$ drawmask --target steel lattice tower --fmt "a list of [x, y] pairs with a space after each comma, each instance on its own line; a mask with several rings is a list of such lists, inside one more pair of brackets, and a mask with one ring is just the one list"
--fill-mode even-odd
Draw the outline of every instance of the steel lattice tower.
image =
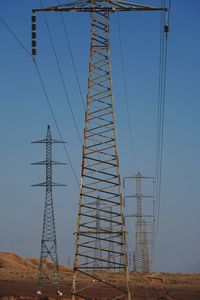
[[137, 213], [136, 222], [136, 239], [135, 237], [136, 243], [135, 251], [136, 261], [136, 270], [141, 272], [144, 271], [144, 246], [145, 246], [143, 237], [145, 236], [143, 234], [142, 221], [143, 216], [142, 211], [142, 203], [141, 184], [141, 174], [139, 173], [137, 173], [136, 177], [135, 175], [136, 181], [136, 204], [137, 210], [136, 215]]
[[142, 232], [143, 236], [143, 240], [142, 238], [144, 244], [143, 251], [143, 258], [144, 264], [143, 268], [144, 272], [150, 272], [150, 258], [149, 260], [150, 255], [149, 255], [150, 250], [149, 243], [147, 235], [148, 235], [148, 231], [146, 230], [148, 230], [147, 223], [145, 219], [143, 219], [143, 228]]
[[[38, 289], [37, 293], [41, 294], [48, 291], [46, 285], [50, 282], [54, 285], [58, 296], [62, 296], [62, 292], [60, 290], [61, 284], [60, 280], [57, 250], [56, 234], [54, 212], [53, 205], [52, 186], [64, 186], [66, 185], [56, 183], [52, 181], [52, 165], [63, 165], [64, 163], [57, 162], [52, 160], [52, 144], [59, 143], [63, 143], [63, 142], [52, 139], [51, 135], [50, 126], [48, 125], [46, 138], [32, 143], [41, 143], [46, 145], [46, 160], [36, 163], [32, 163], [32, 165], [42, 165], [46, 166], [46, 181], [42, 183], [31, 185], [34, 186], [46, 187], [46, 192], [44, 214], [43, 225], [41, 245], [41, 252], [39, 268], [38, 279]], [[50, 269], [47, 269], [46, 263], [50, 261], [51, 265]]]
[[[153, 233], [152, 228], [150, 229], [148, 225], [153, 227], [155, 215], [154, 217], [154, 195], [145, 195], [142, 193], [141, 182], [142, 180], [147, 179], [153, 180], [153, 177], [149, 177], [142, 175], [139, 171], [135, 176], [125, 177], [123, 182], [124, 188], [126, 179], [135, 179], [136, 183], [136, 192], [134, 195], [126, 196], [124, 198], [124, 203], [127, 198], [136, 198], [136, 214], [127, 214], [126, 217], [132, 217], [136, 218], [135, 227], [135, 248], [134, 252], [135, 260], [135, 271], [140, 272], [150, 272], [150, 261], [151, 249], [153, 241]], [[144, 198], [153, 200], [152, 213], [143, 213], [143, 209], [142, 200]]]
[[[85, 124], [83, 155], [82, 165], [81, 184], [77, 232], [76, 250], [74, 268], [73, 295], [86, 297], [90, 287], [84, 293], [77, 283], [78, 277], [78, 272], [92, 277], [94, 283], [92, 287], [97, 287], [100, 283], [104, 289], [108, 281], [111, 285], [111, 280], [107, 278], [105, 272], [98, 272], [104, 270], [121, 270], [126, 272], [127, 290], [122, 290], [113, 284], [114, 291], [113, 298], [130, 298], [126, 252], [126, 241], [121, 202], [119, 170], [119, 163], [116, 142], [116, 136], [111, 77], [109, 33], [109, 12], [106, 10], [92, 12], [91, 17], [91, 28], [92, 32], [91, 41], [88, 92], [87, 99], [87, 106]], [[87, 266], [81, 257], [88, 257]], [[101, 8], [100, 3], [95, 2], [95, 6]], [[96, 260], [96, 264], [92, 266], [93, 260]]]
[[[39, 9], [33, 9], [33, 45], [32, 54], [36, 55], [35, 17], [35, 13], [39, 11], [53, 12], [59, 12], [63, 11], [70, 12], [90, 12], [91, 24], [91, 33], [90, 56], [87, 101], [85, 119], [84, 142], [83, 149], [79, 207], [77, 222], [75, 258], [73, 272], [73, 284], [72, 291], [73, 299], [80, 297], [87, 299], [92, 297], [90, 294], [90, 288], [100, 285], [113, 289], [110, 296], [111, 299], [131, 299], [129, 287], [129, 279], [126, 248], [126, 236], [122, 206], [122, 198], [120, 188], [119, 162], [116, 138], [116, 133], [113, 96], [112, 91], [111, 69], [110, 60], [110, 43], [109, 39], [110, 27], [110, 12], [125, 11], [145, 11], [166, 10], [150, 6], [142, 5], [124, 1], [114, 0], [82, 0], [65, 4]], [[124, 271], [126, 282], [126, 288], [121, 288], [110, 282], [106, 276], [108, 270]], [[82, 287], [79, 284], [78, 279], [79, 275], [89, 277], [92, 283]], [[93, 296], [98, 299], [97, 295]]]

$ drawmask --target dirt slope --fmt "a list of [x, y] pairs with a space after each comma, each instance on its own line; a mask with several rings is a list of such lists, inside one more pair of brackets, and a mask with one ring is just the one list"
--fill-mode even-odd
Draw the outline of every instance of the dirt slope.
[[[200, 274], [186, 274], [164, 273], [138, 273], [130, 272], [130, 284], [132, 295], [132, 299], [137, 300], [156, 300], [160, 299], [171, 300], [200, 300]], [[0, 300], [36, 300], [37, 278], [39, 262], [39, 258], [34, 258], [24, 259], [14, 253], [0, 252]], [[62, 290], [66, 299], [70, 299], [70, 293], [72, 282], [72, 273], [70, 269], [60, 265], [60, 271], [62, 282]], [[106, 280], [125, 288], [125, 281], [122, 273], [106, 272]], [[91, 289], [90, 299], [111, 299], [110, 291], [106, 291], [104, 296], [102, 289]], [[55, 299], [55, 291], [50, 284], [46, 292], [46, 299]], [[90, 283], [88, 279], [80, 277], [80, 284], [83, 285]], [[47, 259], [46, 264], [47, 270], [51, 268], [51, 263]]]
[[[2, 252], [0, 252], [0, 280], [8, 280], [15, 279], [13, 280], [25, 279], [36, 279], [38, 272], [39, 263], [39, 259], [38, 258], [34, 258], [24, 259], [14, 253]], [[61, 279], [62, 277], [64, 280], [65, 273], [70, 271], [70, 269], [66, 267], [62, 266], [60, 266]], [[51, 262], [48, 260], [46, 260], [46, 270], [51, 269]]]

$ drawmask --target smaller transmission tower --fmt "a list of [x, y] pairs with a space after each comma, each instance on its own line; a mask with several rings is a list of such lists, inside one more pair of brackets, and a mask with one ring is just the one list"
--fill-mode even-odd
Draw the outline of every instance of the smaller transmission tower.
[[148, 233], [147, 228], [147, 223], [145, 219], [143, 219], [143, 241], [144, 245], [143, 250], [143, 258], [144, 264], [143, 268], [144, 272], [150, 272], [150, 268], [149, 251], [149, 242], [147, 236]]
[[[124, 189], [125, 187], [125, 179], [136, 179], [136, 192], [134, 195], [126, 196], [124, 198], [124, 204], [127, 197], [128, 198], [136, 198], [136, 213], [124, 215], [127, 217], [136, 217], [135, 228], [135, 248], [134, 252], [135, 258], [135, 271], [140, 272], [150, 272], [150, 264], [151, 264], [150, 260], [151, 248], [153, 241], [152, 239], [153, 235], [152, 227], [154, 220], [154, 195], [146, 195], [142, 194], [141, 181], [145, 179], [153, 179], [153, 177], [144, 176], [138, 172], [135, 176], [125, 177], [124, 180]], [[153, 199], [153, 204], [152, 211], [147, 213], [143, 213], [143, 210], [146, 205], [142, 205], [142, 198], [148, 198]]]
[[[52, 139], [51, 135], [50, 126], [48, 125], [46, 138], [44, 139], [33, 142], [31, 143], [41, 143], [46, 145], [46, 160], [35, 163], [32, 163], [32, 165], [42, 165], [46, 166], [46, 181], [42, 183], [31, 185], [34, 186], [46, 187], [46, 192], [44, 212], [43, 227], [42, 233], [41, 248], [41, 252], [39, 268], [38, 279], [38, 286], [37, 295], [47, 292], [47, 285], [50, 281], [54, 286], [58, 296], [62, 296], [62, 292], [60, 290], [61, 285], [60, 278], [58, 261], [56, 236], [55, 223], [53, 204], [52, 189], [53, 186], [67, 186], [63, 184], [54, 183], [52, 180], [52, 165], [62, 165], [66, 163], [57, 162], [52, 160], [52, 144], [64, 142]], [[49, 269], [46, 264], [47, 262], [52, 264]]]
[[128, 258], [129, 264], [128, 262], [129, 268], [130, 271], [134, 271], [135, 273], [136, 269], [135, 263], [136, 265], [135, 258], [135, 251], [133, 250], [129, 250], [128, 254]]

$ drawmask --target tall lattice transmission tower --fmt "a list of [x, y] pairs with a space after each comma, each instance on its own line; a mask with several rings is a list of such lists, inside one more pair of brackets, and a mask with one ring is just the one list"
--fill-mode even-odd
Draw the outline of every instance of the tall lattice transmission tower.
[[[41, 245], [41, 253], [39, 266], [38, 279], [38, 287], [37, 294], [43, 294], [48, 293], [48, 287], [49, 283], [53, 284], [56, 290], [57, 296], [62, 296], [59, 269], [57, 251], [56, 233], [53, 203], [52, 186], [67, 186], [65, 185], [56, 183], [52, 181], [52, 165], [61, 165], [66, 164], [52, 160], [52, 144], [58, 143], [62, 143], [64, 142], [53, 139], [52, 140], [50, 126], [48, 125], [46, 138], [31, 143], [41, 143], [46, 145], [46, 160], [35, 163], [32, 163], [32, 165], [42, 165], [46, 166], [46, 181], [41, 183], [32, 185], [33, 186], [45, 187], [46, 191], [44, 213], [43, 225]], [[50, 268], [46, 265], [50, 263]]]
[[[126, 236], [122, 206], [122, 197], [120, 189], [119, 162], [116, 138], [116, 133], [114, 109], [114, 103], [112, 91], [111, 69], [110, 58], [110, 13], [124, 11], [148, 11], [165, 10], [165, 9], [118, 0], [82, 0], [45, 8], [33, 10], [33, 47], [32, 54], [36, 55], [36, 38], [35, 33], [36, 13], [40, 11], [51, 12], [89, 12], [91, 21], [91, 37], [90, 52], [89, 75], [85, 123], [81, 178], [80, 183], [80, 196], [77, 223], [75, 256], [73, 272], [73, 282], [72, 293], [73, 299], [80, 297], [87, 299], [96, 297], [95, 298], [99, 299], [94, 288], [99, 286], [109, 295], [109, 299], [131, 299], [129, 284], [129, 277], [127, 261], [126, 244]], [[118, 286], [107, 273], [114, 270], [123, 272], [126, 284], [125, 287]], [[79, 281], [79, 276], [86, 276], [90, 282], [82, 287]], [[93, 290], [95, 294], [91, 294]]]
[[[135, 247], [133, 251], [134, 255], [134, 271], [141, 272], [149, 272], [151, 268], [151, 260], [152, 248], [154, 233], [155, 218], [154, 214], [155, 208], [154, 209], [155, 203], [153, 192], [150, 196], [142, 193], [142, 180], [152, 180], [152, 187], [153, 191], [154, 184], [153, 177], [144, 176], [138, 171], [137, 174], [129, 177], [125, 177], [123, 181], [124, 189], [125, 187], [125, 183], [127, 179], [134, 179], [136, 182], [136, 192], [132, 195], [124, 196], [124, 201], [130, 199], [136, 199], [136, 210], [134, 214], [129, 213], [124, 217], [131, 217], [135, 218]], [[151, 200], [151, 205], [148, 205], [148, 208], [144, 213], [145, 205], [141, 199], [146, 199], [146, 201]]]

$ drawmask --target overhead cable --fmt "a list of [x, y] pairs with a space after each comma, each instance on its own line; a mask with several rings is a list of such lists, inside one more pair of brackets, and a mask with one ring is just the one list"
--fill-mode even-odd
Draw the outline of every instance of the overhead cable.
[[[63, 16], [63, 12], [61, 11], [60, 13], [62, 22], [64, 29], [65, 37], [69, 50], [70, 56], [72, 63], [72, 64], [74, 71], [77, 83], [80, 96], [81, 100], [84, 110], [86, 109], [86, 108], [83, 95], [81, 88], [80, 83], [78, 76], [78, 74], [75, 62], [72, 50], [70, 43], [67, 29], [65, 21]], [[58, 5], [61, 5], [59, 0], [57, 0]]]
[[135, 154], [133, 140], [133, 135], [131, 123], [130, 118], [128, 101], [127, 90], [127, 85], [125, 73], [125, 69], [123, 52], [122, 45], [121, 29], [119, 15], [117, 12], [117, 23], [119, 39], [120, 50], [121, 64], [122, 72], [123, 84], [124, 92], [124, 96], [126, 111], [128, 127], [129, 138], [130, 144], [130, 148], [132, 156], [132, 158], [131, 162], [134, 162], [136, 166], [136, 163]]
[[[43, 12], [44, 17], [46, 25], [50, 40], [54, 55], [59, 72], [61, 79], [64, 90], [69, 107], [72, 117], [73, 121], [78, 137], [81, 144], [82, 146], [82, 140], [79, 131], [78, 127], [73, 110], [69, 97], [69, 95], [67, 89], [62, 72], [58, 57], [54, 43], [50, 29], [45, 12]], [[40, 0], [41, 6], [42, 9], [43, 7], [43, 2], [44, 1]]]
[[[49, 97], [46, 90], [39, 68], [36, 61], [33, 57], [31, 53], [27, 48], [21, 41], [14, 32], [8, 25], [2, 17], [0, 15], [0, 19], [6, 28], [18, 43], [28, 55], [32, 60], [36, 68], [37, 74], [41, 83], [44, 94], [51, 113], [57, 130], [60, 137], [61, 141], [63, 141], [62, 135], [59, 127], [49, 99]], [[70, 156], [68, 152], [65, 144], [63, 143], [64, 150], [67, 156], [73, 174], [78, 185], [79, 185], [79, 181], [78, 179], [72, 163]]]
[[[163, 152], [164, 130], [165, 108], [166, 94], [166, 85], [167, 63], [168, 37], [169, 25], [169, 20], [171, 5], [171, 1], [169, 1], [167, 18], [165, 20], [165, 15], [162, 11], [161, 16], [160, 47], [160, 52], [159, 71], [159, 75], [158, 98], [158, 104], [157, 127], [157, 133], [156, 156], [156, 172], [155, 170], [156, 189], [155, 193], [156, 199], [156, 210], [157, 214], [156, 223], [156, 233], [158, 233], [160, 214], [160, 204], [161, 190], [162, 176], [163, 156]], [[165, 5], [165, 1], [161, 0], [161, 6], [164, 7]]]

